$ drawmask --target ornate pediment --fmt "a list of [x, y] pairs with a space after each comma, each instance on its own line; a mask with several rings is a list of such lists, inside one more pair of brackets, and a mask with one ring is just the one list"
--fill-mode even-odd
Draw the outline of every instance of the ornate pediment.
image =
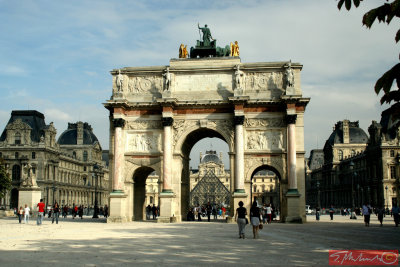
[[23, 122], [22, 120], [18, 118], [13, 122], [7, 125], [6, 128], [8, 130], [20, 130], [18, 131], [27, 130], [32, 130], [32, 129], [28, 124]]

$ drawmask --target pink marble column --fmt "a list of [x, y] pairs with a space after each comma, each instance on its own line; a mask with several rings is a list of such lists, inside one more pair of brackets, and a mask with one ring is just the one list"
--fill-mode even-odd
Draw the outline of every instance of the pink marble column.
[[293, 193], [297, 192], [297, 187], [296, 164], [296, 131], [295, 131], [297, 115], [293, 114], [294, 115], [287, 115], [286, 117], [287, 125], [287, 135], [288, 143], [287, 150], [288, 182], [288, 191]]
[[114, 130], [114, 159], [113, 180], [113, 191], [123, 191], [122, 175], [121, 175], [123, 167], [123, 159], [124, 161], [123, 150], [122, 129], [125, 125], [125, 121], [122, 119], [115, 119], [113, 120]]
[[172, 192], [171, 179], [172, 181], [172, 162], [173, 158], [172, 151], [172, 130], [173, 118], [171, 117], [166, 117], [162, 118], [162, 123], [164, 128], [163, 143], [163, 188], [162, 192], [166, 193], [171, 192]]
[[244, 139], [243, 130], [244, 116], [234, 116], [235, 132], [235, 185], [235, 192], [241, 193], [245, 193], [244, 186]]

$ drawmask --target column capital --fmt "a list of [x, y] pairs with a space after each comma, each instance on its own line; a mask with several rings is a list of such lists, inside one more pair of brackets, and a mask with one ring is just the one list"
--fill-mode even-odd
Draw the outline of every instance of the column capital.
[[124, 127], [125, 123], [125, 120], [121, 118], [116, 118], [118, 119], [113, 119], [113, 124], [114, 128], [118, 127], [122, 127], [120, 128]]
[[162, 124], [164, 127], [167, 126], [172, 126], [173, 122], [174, 121], [172, 117], [163, 117], [162, 120]]
[[243, 115], [239, 116], [235, 116], [234, 119], [234, 125], [243, 125], [244, 123], [245, 116]]
[[285, 120], [287, 124], [295, 124], [297, 119], [297, 114], [291, 114], [289, 115], [290, 114], [286, 115]]

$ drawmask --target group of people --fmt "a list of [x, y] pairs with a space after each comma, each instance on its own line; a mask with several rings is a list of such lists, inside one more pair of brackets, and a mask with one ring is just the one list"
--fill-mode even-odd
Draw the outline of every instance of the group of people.
[[224, 205], [212, 204], [211, 205], [209, 201], [206, 205], [198, 205], [195, 207], [190, 207], [188, 211], [187, 218], [188, 221], [195, 221], [197, 217], [198, 222], [199, 221], [203, 221], [201, 217], [203, 217], [207, 216], [207, 221], [210, 222], [211, 220], [211, 216], [213, 216], [213, 219], [216, 220], [218, 219], [218, 216], [221, 216], [224, 221], [226, 215], [226, 211], [227, 211]]
[[[71, 214], [74, 220], [77, 215], [82, 219], [85, 212], [89, 215], [90, 208], [86, 207], [82, 205], [79, 206], [74, 204], [70, 207], [68, 205], [64, 205], [60, 207], [57, 201], [55, 201], [53, 206], [48, 208], [47, 215], [48, 213], [48, 218], [52, 218], [52, 223], [56, 222], [58, 224], [60, 212], [63, 218], [67, 218], [68, 214]], [[29, 219], [32, 214], [30, 207], [26, 203], [24, 208], [21, 206], [17, 213], [20, 224], [23, 217], [25, 223], [29, 223]], [[46, 215], [46, 211], [45, 204], [41, 198], [40, 201], [37, 205], [38, 214], [37, 217], [37, 225], [41, 225], [44, 217]], [[98, 213], [106, 218], [108, 217], [109, 213], [107, 204], [103, 207], [99, 207]]]
[[[374, 213], [378, 218], [379, 223], [380, 221], [380, 226], [383, 226], [383, 219], [385, 215], [390, 213], [394, 220], [395, 225], [397, 228], [399, 224], [399, 220], [400, 206], [399, 208], [395, 202], [390, 212], [388, 208], [381, 207], [373, 208], [369, 203], [365, 203], [361, 208], [353, 208], [355, 209], [347, 208], [341, 208], [339, 213], [343, 216], [351, 215], [350, 219], [357, 219], [356, 215], [359, 216], [363, 216], [365, 226], [369, 228], [370, 222], [370, 218]], [[330, 216], [330, 219], [333, 220], [333, 217], [336, 212], [332, 204], [328, 211]], [[319, 221], [320, 217], [320, 210], [317, 206], [316, 211], [316, 220]]]
[[[254, 201], [250, 209], [250, 222], [252, 226], [253, 236], [254, 240], [259, 238], [259, 229], [262, 229], [263, 222], [261, 218], [261, 216], [262, 212], [258, 206], [256, 201]], [[247, 210], [244, 206], [243, 208], [244, 203], [240, 200], [238, 204], [240, 206], [236, 209], [235, 216], [235, 221], [237, 222], [239, 230], [239, 238], [241, 239], [245, 239], [245, 227], [249, 222], [247, 218]], [[272, 210], [271, 213], [266, 213], [268, 214], [272, 214]], [[271, 217], [272, 219], [272, 216], [268, 216], [266, 217]], [[264, 207], [263, 205], [263, 209], [264, 211]], [[270, 221], [267, 222], [270, 223]]]
[[159, 206], [155, 206], [155, 204], [154, 203], [152, 207], [150, 204], [146, 207], [146, 220], [150, 220], [151, 216], [153, 220], [156, 220], [159, 215]]

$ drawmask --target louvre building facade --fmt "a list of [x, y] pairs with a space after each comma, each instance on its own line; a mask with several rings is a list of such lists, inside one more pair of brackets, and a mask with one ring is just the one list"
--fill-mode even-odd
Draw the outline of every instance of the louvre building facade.
[[13, 110], [11, 116], [0, 138], [0, 156], [3, 160], [7, 171], [12, 178], [12, 188], [0, 202], [1, 208], [16, 208], [25, 204], [19, 202], [19, 192], [30, 186], [38, 186], [41, 191], [41, 197], [47, 205], [51, 206], [55, 199], [60, 205], [83, 205], [89, 207], [94, 207], [96, 199], [99, 206], [107, 205], [110, 189], [108, 163], [108, 151], [103, 151], [98, 140], [89, 124], [81, 122], [69, 123], [67, 128], [56, 141], [56, 135], [57, 131], [52, 123], [46, 125], [44, 115], [38, 111], [30, 110]]

